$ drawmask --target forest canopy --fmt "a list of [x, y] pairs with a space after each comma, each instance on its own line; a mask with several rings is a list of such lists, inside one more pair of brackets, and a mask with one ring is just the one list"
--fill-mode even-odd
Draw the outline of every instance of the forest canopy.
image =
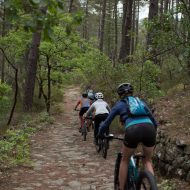
[[[0, 0], [0, 58], [1, 68], [0, 76], [1, 80], [0, 87], [0, 106], [1, 122], [9, 125], [13, 120], [13, 116], [15, 112], [19, 115], [19, 113], [45, 110], [48, 114], [52, 114], [51, 109], [56, 101], [60, 101], [66, 85], [71, 84], [75, 84], [83, 86], [91, 85], [96, 89], [103, 91], [109, 102], [113, 102], [116, 98], [115, 89], [120, 82], [128, 81], [135, 85], [135, 93], [151, 102], [160, 97], [165, 95], [170, 88], [186, 88], [190, 80], [190, 48], [189, 44], [190, 32], [190, 5], [188, 0], [152, 0], [148, 1], [138, 0], [125, 0], [121, 1], [115, 0], [104, 0], [100, 1], [94, 0], [28, 0], [24, 1], [20, 0]], [[148, 9], [148, 13], [147, 18], [140, 19], [140, 10], [145, 7]]]

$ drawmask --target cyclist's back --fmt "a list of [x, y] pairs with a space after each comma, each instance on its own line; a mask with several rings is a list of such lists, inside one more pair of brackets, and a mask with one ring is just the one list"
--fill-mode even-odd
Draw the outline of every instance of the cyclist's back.
[[96, 139], [98, 132], [99, 128], [99, 124], [106, 119], [110, 111], [109, 105], [103, 100], [103, 94], [100, 92], [99, 92], [95, 94], [95, 98], [98, 99], [91, 105], [86, 114], [88, 116], [90, 113], [94, 112], [95, 115], [94, 120], [95, 124], [94, 133], [94, 137], [96, 143], [97, 141], [97, 137]]
[[90, 105], [90, 101], [88, 97], [88, 95], [85, 91], [82, 95], [82, 96], [78, 101], [75, 107], [75, 111], [80, 104], [80, 106], [79, 117], [81, 121], [81, 124], [79, 128], [81, 128], [83, 126], [83, 122], [84, 122], [83, 118], [84, 112], [85, 114], [88, 109], [89, 109]]
[[108, 106], [109, 107], [107, 103], [108, 102], [103, 101], [105, 100], [99, 99], [95, 101], [92, 105], [92, 109], [96, 110], [95, 111], [95, 115], [103, 114], [108, 113], [109, 113], [108, 108], [109, 110]]
[[[123, 156], [120, 164], [119, 177], [120, 189], [123, 190], [125, 185], [125, 180], [127, 176], [126, 168], [128, 168], [128, 164], [131, 156], [133, 154], [139, 143], [142, 143], [143, 152], [145, 157], [143, 162], [146, 169], [154, 174], [152, 165], [152, 161], [151, 161], [154, 148], [156, 141], [156, 130], [157, 124], [153, 116], [148, 108], [145, 103], [143, 103], [140, 99], [133, 97], [133, 86], [129, 83], [124, 83], [118, 86], [117, 92], [121, 100], [116, 103], [112, 109], [109, 115], [102, 125], [100, 129], [99, 135], [100, 137], [109, 126], [116, 115], [119, 115], [122, 122], [125, 128], [125, 135], [122, 150], [122, 154]], [[139, 115], [135, 115], [132, 111], [132, 100], [138, 101], [136, 105], [136, 110], [142, 102], [144, 110], [143, 108], [141, 111], [146, 111], [146, 114]]]

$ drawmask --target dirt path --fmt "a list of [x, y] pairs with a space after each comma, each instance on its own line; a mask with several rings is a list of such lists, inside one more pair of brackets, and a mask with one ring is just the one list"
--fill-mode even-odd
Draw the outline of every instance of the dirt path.
[[5, 190], [91, 190], [109, 190], [113, 189], [113, 176], [115, 155], [115, 150], [109, 150], [107, 160], [104, 160], [101, 156], [96, 153], [92, 138], [92, 131], [88, 134], [86, 142], [82, 140], [81, 134], [77, 131], [78, 117], [78, 112], [74, 112], [73, 109], [79, 95], [79, 89], [72, 89], [67, 90], [63, 104], [65, 113], [58, 117], [55, 124], [37, 133], [32, 140], [32, 157], [33, 167], [31, 168], [23, 167], [14, 169], [11, 173], [9, 180], [0, 184], [0, 189]]

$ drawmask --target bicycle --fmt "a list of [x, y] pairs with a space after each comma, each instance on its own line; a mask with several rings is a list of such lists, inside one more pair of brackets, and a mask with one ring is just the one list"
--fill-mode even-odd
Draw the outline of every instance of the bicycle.
[[[87, 126], [88, 126], [87, 121], [87, 120], [88, 119], [84, 118], [83, 127], [82, 125], [79, 129], [79, 131], [83, 137], [84, 141], [86, 141], [86, 139], [88, 131]], [[79, 112], [81, 110], [78, 109], [74, 109], [74, 110]]]
[[[128, 173], [125, 188], [127, 190], [158, 190], [154, 176], [148, 171], [146, 170], [140, 170], [140, 160], [141, 160], [145, 157], [141, 154], [133, 154], [135, 155], [131, 156], [128, 169]], [[114, 190], [118, 190], [119, 188], [119, 169], [122, 156], [122, 154], [120, 151], [118, 154], [117, 152], [117, 157], [115, 162], [114, 179]], [[109, 140], [115, 139], [123, 141], [125, 139], [118, 137], [116, 137], [112, 134], [108, 134], [110, 135], [104, 137]]]
[[[102, 151], [102, 156], [105, 160], [107, 158], [107, 154], [109, 147], [109, 139], [107, 138], [98, 138], [97, 141], [97, 143], [95, 143], [96, 149], [98, 153]], [[105, 132], [105, 136], [109, 135], [107, 134], [109, 133], [106, 134]]]
[[84, 123], [81, 129], [81, 133], [83, 137], [84, 141], [86, 141], [86, 139], [88, 131], [87, 126], [88, 126], [87, 119], [88, 118], [84, 118]]

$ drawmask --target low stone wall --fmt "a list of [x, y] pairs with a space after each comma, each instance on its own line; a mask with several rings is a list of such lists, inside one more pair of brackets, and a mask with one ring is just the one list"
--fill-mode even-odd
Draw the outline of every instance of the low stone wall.
[[187, 181], [190, 182], [190, 145], [184, 144], [186, 143], [182, 140], [176, 140], [172, 139], [163, 132], [165, 131], [158, 130], [157, 141], [157, 143], [155, 151], [155, 161], [154, 165], [155, 165], [162, 171], [164, 175], [178, 177]]

